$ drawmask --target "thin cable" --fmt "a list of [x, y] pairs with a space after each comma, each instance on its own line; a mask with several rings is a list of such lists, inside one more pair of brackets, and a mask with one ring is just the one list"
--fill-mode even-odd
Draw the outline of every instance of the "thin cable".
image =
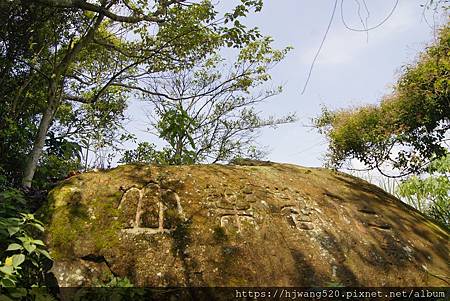
[[370, 10], [368, 8], [367, 4], [365, 0], [362, 0], [364, 7], [366, 11], [367, 17], [366, 15], [365, 23], [366, 21], [366, 26], [365, 26], [367, 29], [368, 25], [368, 20], [370, 17]]
[[326, 141], [322, 142], [323, 141], [316, 143], [308, 147], [294, 153], [294, 154], [299, 155], [297, 154], [302, 154], [315, 148], [316, 147], [325, 145], [329, 142]]
[[357, 6], [357, 13], [361, 23], [363, 27], [365, 32], [366, 32], [366, 39], [368, 43], [368, 39], [367, 22], [367, 17], [365, 23], [364, 21], [361, 14], [361, 5], [359, 1], [360, 0], [353, 0], [356, 2]]
[[348, 30], [360, 32], [366, 32], [377, 28], [381, 26], [392, 16], [398, 5], [399, 1], [400, 0], [396, 0], [394, 7], [392, 9], [386, 17], [378, 24], [370, 28], [361, 29], [357, 28], [350, 27], [345, 21], [344, 15], [344, 11], [343, 6], [344, 0], [341, 0], [341, 19], [344, 25]]
[[369, 32], [367, 31], [368, 25], [368, 20], [370, 17], [370, 12], [368, 8], [367, 4], [365, 0], [362, 0], [364, 6], [367, 14], [365, 20], [366, 37], [366, 41], [368, 44], [369, 36]]
[[366, 3], [365, 0], [362, 0], [363, 6], [365, 10], [366, 16], [364, 20], [363, 22], [363, 20], [360, 11], [361, 5], [359, 1], [360, 0], [354, 0], [357, 2], [358, 6], [358, 15], [365, 31], [366, 35], [366, 43], [370, 42], [369, 41], [369, 32], [367, 31], [368, 25], [368, 20], [370, 16], [370, 12]]
[[435, 30], [434, 29], [429, 22], [425, 14], [426, 10], [428, 9], [430, 4], [428, 3], [431, 1], [427, 1], [427, 3], [423, 5], [422, 13], [422, 17], [425, 22], [431, 30]]
[[320, 53], [325, 41], [332, 24], [336, 10], [338, 2], [338, 0], [336, 0], [333, 9], [332, 14], [329, 21], [327, 28], [320, 45], [316, 53], [312, 63], [309, 70], [306, 82], [301, 93], [303, 95], [306, 90], [307, 87], [316, 61]]

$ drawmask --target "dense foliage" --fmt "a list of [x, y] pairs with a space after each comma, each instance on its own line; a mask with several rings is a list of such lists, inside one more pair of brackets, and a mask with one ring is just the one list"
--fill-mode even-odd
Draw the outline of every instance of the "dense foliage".
[[409, 204], [430, 217], [440, 222], [450, 228], [450, 156], [448, 153], [446, 156], [432, 162], [428, 167], [427, 174], [420, 176], [413, 175], [401, 183], [397, 189], [399, 195], [406, 200]]
[[[205, 162], [222, 162], [238, 157], [260, 158], [264, 152], [254, 144], [258, 129], [294, 121], [294, 115], [280, 117], [262, 116], [257, 110], [257, 105], [282, 91], [279, 87], [267, 88], [270, 69], [284, 58], [289, 48], [278, 50], [272, 48], [272, 38], [262, 36], [256, 28], [247, 28], [241, 21], [252, 11], [258, 12], [262, 7], [262, 0], [240, 0], [230, 12], [218, 14], [215, 1], [159, 0], [97, 0], [10, 0], [0, 2], [0, 85], [2, 89], [2, 102], [0, 108], [0, 287], [46, 285], [51, 259], [42, 240], [43, 224], [32, 214], [42, 203], [48, 190], [72, 173], [93, 168], [109, 168], [120, 150], [120, 144], [134, 137], [124, 130], [125, 112], [129, 99], [135, 97], [150, 105], [152, 112], [150, 130], [166, 143], [161, 150], [149, 142], [141, 142], [135, 150], [125, 151], [121, 162], [139, 162], [163, 164], [187, 164]], [[427, 171], [430, 175], [413, 177], [400, 186], [400, 193], [419, 209], [448, 225], [449, 220], [448, 177], [449, 165], [442, 142], [448, 133], [450, 108], [448, 89], [449, 73], [450, 30], [447, 26], [441, 31], [439, 42], [429, 48], [416, 63], [406, 67], [393, 93], [378, 106], [332, 112], [326, 109], [316, 125], [330, 137], [330, 162], [337, 166], [346, 159], [357, 158], [372, 168], [379, 168], [389, 161], [404, 173]], [[129, 280], [115, 277], [102, 285], [108, 287], [131, 287]], [[235, 48], [236, 58], [230, 65], [218, 55], [227, 47]]]
[[263, 5], [261, 0], [242, 0], [229, 12], [219, 15], [212, 1], [191, 2], [184, 0], [158, 1], [78, 1], [44, 0], [35, 1], [14, 0], [1, 3], [0, 55], [1, 83], [5, 90], [5, 105], [0, 110], [1, 121], [0, 135], [2, 142], [0, 148], [1, 169], [12, 185], [20, 185], [29, 189], [33, 184], [37, 188], [82, 167], [109, 167], [118, 143], [130, 138], [122, 130], [127, 100], [133, 91], [141, 91], [144, 79], [161, 72], [174, 71], [187, 68], [216, 50], [225, 47], [241, 48], [261, 37], [256, 28], [247, 28], [239, 21], [251, 11], [259, 11]]
[[377, 168], [383, 173], [383, 166], [390, 165], [400, 171], [400, 175], [415, 173], [426, 170], [429, 162], [445, 155], [446, 149], [443, 143], [447, 138], [446, 134], [450, 128], [450, 97], [449, 92], [450, 70], [450, 26], [441, 29], [438, 41], [424, 52], [415, 63], [405, 67], [392, 94], [387, 96], [379, 105], [369, 105], [354, 109], [348, 109], [333, 111], [324, 108], [322, 116], [316, 120], [317, 127], [328, 137], [330, 142], [328, 162], [333, 166], [339, 167], [346, 159], [358, 159], [371, 169]]
[[[321, 116], [315, 120], [317, 128], [328, 137], [330, 143], [328, 157], [328, 164], [334, 167], [341, 167], [343, 163], [352, 159], [358, 159], [370, 170], [376, 169], [387, 177], [404, 177], [396, 190], [399, 196], [411, 205], [428, 216], [448, 226], [450, 207], [449, 160], [447, 143], [450, 126], [450, 96], [449, 92], [450, 72], [450, 26], [445, 26], [440, 32], [438, 41], [426, 49], [414, 64], [409, 65], [404, 68], [392, 94], [385, 97], [379, 105], [369, 105], [357, 108], [332, 111], [325, 108]], [[388, 174], [387, 169], [391, 170]]]
[[[177, 74], [194, 66], [225, 47], [242, 49], [263, 38], [257, 28], [248, 28], [240, 22], [249, 12], [262, 10], [262, 0], [241, 0], [228, 12], [220, 14], [215, 10], [216, 3], [208, 0], [200, 1], [173, 0], [163, 1], [139, 1], [12, 0], [0, 2], [0, 84], [2, 88], [2, 104], [0, 108], [0, 258], [0, 286], [17, 286], [45, 285], [45, 275], [52, 262], [40, 237], [43, 227], [32, 213], [42, 204], [47, 190], [72, 173], [95, 167], [108, 168], [119, 150], [120, 143], [132, 138], [123, 128], [128, 101], [135, 91], [145, 98], [146, 79], [169, 73]], [[162, 138], [173, 143], [179, 127], [193, 116], [179, 115], [185, 111], [169, 110], [158, 123]], [[166, 164], [186, 162], [186, 151], [181, 157], [168, 151], [167, 155], [161, 152], [159, 162]], [[113, 279], [109, 286], [128, 285], [125, 281]]]
[[16, 286], [23, 287], [39, 286], [46, 285], [46, 275], [51, 266], [51, 258], [49, 254], [45, 249], [43, 241], [38, 238], [44, 230], [43, 224], [35, 218], [33, 214], [27, 213], [20, 213], [19, 211], [26, 207], [26, 200], [23, 194], [19, 191], [15, 189], [9, 189], [0, 193], [0, 287], [11, 287]]

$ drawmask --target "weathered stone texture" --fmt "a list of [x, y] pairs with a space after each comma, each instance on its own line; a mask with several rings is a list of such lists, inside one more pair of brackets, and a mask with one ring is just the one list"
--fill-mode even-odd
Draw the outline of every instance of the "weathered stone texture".
[[323, 169], [308, 169], [292, 165], [272, 163], [246, 166], [203, 165], [170, 167], [144, 166], [121, 166], [112, 170], [86, 173], [70, 178], [52, 191], [48, 207], [48, 243], [56, 262], [53, 271], [61, 285], [70, 286], [90, 285], [110, 273], [131, 279], [137, 286], [324, 286], [334, 284], [349, 286], [448, 286], [449, 268], [449, 233], [394, 197], [360, 179]]

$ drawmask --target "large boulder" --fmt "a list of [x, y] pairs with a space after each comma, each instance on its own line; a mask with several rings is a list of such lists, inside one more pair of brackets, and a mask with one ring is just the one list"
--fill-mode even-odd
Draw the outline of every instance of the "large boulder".
[[341, 173], [328, 170], [265, 162], [247, 162], [247, 166], [237, 165], [151, 166], [137, 165], [124, 165], [111, 170], [90, 172], [69, 178], [51, 192], [48, 205], [45, 209], [48, 226], [47, 242], [55, 262], [52, 270], [60, 286], [84, 286], [95, 285], [112, 275], [129, 278], [136, 286], [323, 286], [332, 285], [355, 286], [448, 286], [449, 268], [449, 233], [412, 208], [377, 187], [357, 178]]

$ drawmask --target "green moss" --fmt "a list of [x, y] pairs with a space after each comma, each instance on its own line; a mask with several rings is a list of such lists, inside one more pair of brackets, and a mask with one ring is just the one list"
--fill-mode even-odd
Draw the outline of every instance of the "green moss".
[[112, 194], [110, 198], [114, 201], [114, 203], [118, 206], [123, 195], [123, 192], [122, 191], [118, 191]]
[[91, 200], [91, 210], [83, 203], [80, 191], [71, 189], [59, 189], [53, 192], [51, 203], [54, 204], [51, 214], [51, 224], [48, 230], [52, 247], [52, 255], [56, 258], [68, 258], [72, 257], [76, 243], [84, 239], [82, 237], [90, 237], [95, 238], [94, 244], [97, 249], [109, 248], [119, 244], [118, 231], [121, 227], [121, 222], [117, 220], [119, 212], [115, 204], [120, 198], [121, 194], [114, 195], [108, 198], [100, 198]]
[[234, 246], [226, 245], [222, 245], [221, 250], [220, 256], [221, 258], [220, 263], [221, 269], [223, 272], [222, 276], [226, 278], [232, 275], [236, 276], [235, 275], [235, 268], [236, 266], [239, 270], [239, 264], [235, 264], [237, 263], [236, 259], [240, 252], [239, 248]]
[[119, 238], [118, 231], [121, 229], [122, 225], [121, 221], [118, 220], [119, 213], [119, 209], [115, 208], [115, 199], [115, 197], [104, 199], [96, 199], [94, 203], [95, 208], [94, 209], [95, 220], [92, 223], [91, 232], [89, 236], [96, 239], [94, 240], [95, 246], [98, 250], [105, 248], [111, 248], [119, 243]]
[[237, 277], [232, 277], [228, 279], [227, 284], [228, 287], [243, 287], [247, 286], [249, 280]]
[[107, 248], [111, 248], [119, 244], [119, 232], [121, 227], [121, 223], [117, 221], [114, 221], [109, 224], [109, 227], [105, 228], [93, 228], [92, 231], [91, 237], [95, 237], [95, 247], [99, 250]]
[[107, 219], [111, 219], [115, 217], [118, 217], [119, 215], [120, 210], [115, 206], [115, 199], [111, 198], [104, 199], [103, 197], [103, 199], [99, 199], [94, 202], [94, 208], [95, 213], [99, 215], [99, 217], [103, 217]]
[[55, 259], [61, 257], [65, 258], [74, 256], [73, 255], [74, 244], [79, 237], [79, 233], [83, 233], [83, 226], [85, 225], [85, 221], [82, 219], [68, 215], [68, 211], [63, 207], [56, 209], [53, 215], [53, 219], [51, 224], [48, 230], [50, 234], [51, 240], [53, 247], [52, 254]]
[[72, 185], [65, 183], [66, 186], [58, 187], [53, 190], [49, 193], [48, 198], [46, 204], [39, 209], [39, 215], [45, 223], [46, 222], [50, 221], [53, 215], [58, 208], [64, 207], [68, 205], [73, 203], [78, 204], [81, 202], [81, 194], [80, 189]]
[[67, 206], [71, 221], [75, 218], [78, 218], [82, 220], [89, 220], [88, 209], [87, 211], [87, 206], [83, 204], [80, 202], [81, 198], [77, 201], [73, 203], [72, 203], [68, 206]]
[[225, 260], [232, 259], [239, 253], [239, 248], [234, 246], [226, 246], [222, 247], [222, 255]]
[[71, 202], [73, 196], [75, 192], [79, 192], [79, 188], [76, 187], [72, 185], [66, 185], [68, 186], [63, 186], [56, 189], [52, 191], [50, 197], [52, 201], [50, 205], [54, 207], [54, 208], [58, 208], [66, 205]]

